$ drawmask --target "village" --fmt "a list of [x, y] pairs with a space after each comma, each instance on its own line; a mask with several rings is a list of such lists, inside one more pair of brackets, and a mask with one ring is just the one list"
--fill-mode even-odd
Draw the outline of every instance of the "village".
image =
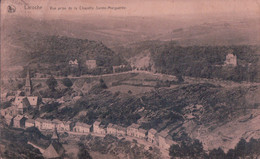
[[[143, 129], [139, 123], [133, 123], [127, 127], [123, 127], [115, 124], [109, 123], [104, 125], [99, 119], [90, 125], [82, 122], [76, 121], [63, 121], [56, 119], [51, 120], [38, 117], [39, 118], [34, 119], [26, 112], [40, 109], [39, 103], [48, 101], [56, 99], [47, 99], [32, 95], [33, 90], [30, 72], [28, 69], [25, 82], [24, 89], [24, 93], [20, 93], [22, 92], [18, 90], [15, 96], [8, 96], [7, 99], [1, 99], [8, 101], [13, 101], [11, 106], [5, 109], [1, 109], [1, 115], [4, 119], [7, 125], [15, 128], [26, 129], [32, 127], [38, 128], [42, 133], [54, 133], [52, 138], [56, 138], [57, 133], [67, 133], [71, 135], [77, 135], [81, 136], [90, 134], [95, 136], [95, 135], [103, 137], [108, 134], [119, 138], [128, 137], [132, 137], [128, 139], [134, 139], [138, 142], [145, 143], [156, 146], [163, 151], [168, 151], [172, 144], [177, 144], [172, 138], [169, 134], [167, 129], [159, 131], [159, 132], [153, 128], [148, 130]], [[226, 59], [224, 66], [230, 66], [235, 67], [237, 64], [237, 60], [235, 55], [231, 54], [227, 54]], [[58, 157], [62, 155], [61, 153], [57, 152], [47, 152], [52, 149], [53, 143], [51, 143], [48, 148], [42, 151], [43, 155], [47, 158], [52, 158], [54, 154], [54, 156]], [[96, 60], [91, 60], [87, 62], [89, 68], [96, 68]], [[113, 74], [118, 73], [117, 69], [123, 69], [127, 66], [123, 65], [118, 66], [113, 66]], [[72, 67], [77, 67], [78, 65], [77, 59], [69, 61], [69, 65]], [[142, 69], [140, 68], [133, 71], [139, 71]], [[36, 145], [33, 146], [38, 147], [40, 147]]]
[[[3, 117], [7, 125], [10, 127], [25, 129], [32, 127], [36, 127], [43, 133], [53, 133], [53, 134], [66, 132], [66, 133], [74, 135], [89, 135], [87, 134], [95, 135], [99, 135], [104, 136], [108, 134], [117, 137], [124, 137], [128, 136], [136, 139], [136, 141], [141, 140], [144, 142], [147, 142], [164, 150], [168, 151], [171, 145], [175, 143], [172, 139], [167, 130], [165, 130], [158, 132], [154, 129], [147, 130], [140, 128], [140, 124], [134, 123], [128, 127], [124, 127], [110, 123], [105, 125], [101, 125], [101, 121], [97, 120], [91, 125], [81, 122], [61, 121], [57, 119], [50, 120], [39, 118], [33, 119], [29, 114], [28, 116], [27, 111], [39, 109], [39, 97], [35, 96], [32, 96], [32, 88], [30, 74], [28, 70], [25, 83], [24, 96], [19, 96], [20, 91], [17, 96], [9, 96], [9, 98], [15, 98], [11, 106], [5, 109], [1, 109], [1, 117]], [[58, 156], [58, 152], [53, 154]], [[46, 152], [45, 154], [50, 154]], [[52, 144], [49, 146], [53, 146]], [[49, 148], [45, 149], [48, 150]]]

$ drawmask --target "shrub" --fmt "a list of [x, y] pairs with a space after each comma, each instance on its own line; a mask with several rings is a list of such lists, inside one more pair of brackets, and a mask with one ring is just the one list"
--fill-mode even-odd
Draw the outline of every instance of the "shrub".
[[64, 78], [62, 81], [63, 85], [70, 88], [73, 84], [73, 82], [68, 78]]

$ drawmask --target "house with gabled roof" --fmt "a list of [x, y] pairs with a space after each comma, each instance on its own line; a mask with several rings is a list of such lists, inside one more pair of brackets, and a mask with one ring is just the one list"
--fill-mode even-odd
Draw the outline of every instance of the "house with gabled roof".
[[50, 120], [43, 119], [42, 122], [41, 129], [46, 130], [54, 130], [56, 126], [55, 122], [53, 122]]
[[152, 128], [152, 130], [151, 128], [148, 132], [147, 138], [148, 142], [155, 143], [156, 141], [155, 134], [156, 136], [157, 132], [156, 130]]
[[128, 127], [127, 128], [127, 135], [129, 136], [133, 136], [138, 137], [138, 128], [141, 126], [138, 124], [133, 123], [133, 124]]
[[175, 143], [174, 142], [173, 140], [172, 142], [172, 137], [168, 134], [168, 130], [164, 130], [156, 134], [156, 139], [159, 147], [163, 149], [168, 150], [170, 148], [171, 144]]
[[115, 136], [117, 135], [117, 126], [113, 124], [109, 123], [107, 126], [107, 133]]
[[143, 139], [145, 139], [147, 134], [147, 130], [143, 129], [144, 128], [139, 128], [137, 133], [137, 137]]
[[13, 126], [17, 128], [21, 128], [25, 127], [25, 122], [26, 118], [25, 117], [21, 115], [17, 115], [13, 120]]
[[97, 133], [102, 134], [106, 134], [107, 132], [105, 125], [101, 125], [100, 124], [99, 129]]
[[230, 52], [226, 55], [226, 59], [224, 63], [224, 66], [232, 66], [236, 67], [237, 65], [237, 57], [234, 53], [233, 55], [233, 51], [231, 50], [228, 51]]
[[70, 131], [71, 129], [71, 122], [70, 121], [64, 122], [66, 121], [62, 121], [55, 119], [53, 121], [56, 125], [57, 131]]
[[85, 123], [79, 122], [77, 122], [73, 128], [72, 130], [75, 132], [84, 133], [90, 133], [91, 129], [92, 126]]
[[106, 130], [105, 125], [101, 125], [101, 122], [99, 121], [95, 121], [93, 124], [93, 132], [99, 134], [106, 134], [107, 131]]
[[35, 125], [35, 120], [31, 119], [26, 119], [25, 122], [25, 128], [34, 127]]
[[127, 128], [121, 126], [117, 126], [117, 136], [125, 136], [127, 133]]
[[16, 105], [18, 112], [18, 113], [22, 114], [28, 110], [30, 106], [30, 104], [27, 97], [21, 96], [19, 96], [15, 98], [14, 104]]
[[86, 62], [85, 63], [88, 69], [93, 69], [97, 67], [96, 60], [86, 60]]

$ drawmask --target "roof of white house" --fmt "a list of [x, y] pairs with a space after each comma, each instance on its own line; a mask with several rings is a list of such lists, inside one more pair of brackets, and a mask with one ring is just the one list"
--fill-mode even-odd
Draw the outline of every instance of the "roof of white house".
[[85, 123], [79, 122], [78, 122], [74, 125], [77, 126], [82, 126], [80, 127], [90, 128], [92, 126]]
[[107, 128], [111, 128], [118, 129], [121, 127], [119, 126], [118, 125], [109, 123], [107, 127]]
[[147, 131], [147, 130], [140, 128], [137, 130], [141, 133], [146, 133]]
[[93, 62], [93, 63], [97, 61], [95, 60], [86, 60], [86, 62]]
[[29, 123], [35, 123], [35, 120], [31, 119], [28, 119], [24, 122]]
[[134, 123], [127, 128], [134, 128], [138, 129], [140, 126], [141, 125], [137, 124]]
[[58, 124], [62, 124], [63, 122], [57, 119], [53, 119], [55, 120], [53, 120], [51, 121]]
[[156, 134], [158, 132], [156, 130], [152, 128], [153, 129], [151, 129], [147, 132], [150, 134]]
[[63, 121], [63, 123], [64, 125], [69, 124], [71, 124], [71, 121]]
[[21, 115], [17, 115], [14, 119], [15, 120], [20, 120], [25, 117]]
[[45, 123], [48, 123], [53, 124], [55, 123], [50, 120], [43, 119], [42, 121]]
[[105, 127], [105, 125], [100, 125], [99, 127], [104, 129]]
[[121, 126], [117, 126], [117, 130], [125, 131], [126, 129], [126, 128]]
[[42, 98], [42, 102], [46, 103], [52, 101], [54, 99], [50, 98]]
[[43, 123], [50, 123], [54, 124], [55, 123], [49, 120], [39, 118], [38, 117], [35, 121]]
[[113, 124], [109, 123], [107, 126], [107, 128], [115, 128]]
[[99, 126], [101, 123], [100, 121], [96, 121], [92, 124], [95, 125]]
[[44, 120], [40, 118], [36, 118], [38, 119], [35, 119], [35, 121], [40, 122], [44, 122]]
[[168, 136], [168, 131], [164, 130], [160, 132], [159, 131], [158, 135], [165, 138]]
[[231, 54], [233, 53], [229, 53], [225, 56], [228, 57], [232, 58], [236, 56], [237, 55]]

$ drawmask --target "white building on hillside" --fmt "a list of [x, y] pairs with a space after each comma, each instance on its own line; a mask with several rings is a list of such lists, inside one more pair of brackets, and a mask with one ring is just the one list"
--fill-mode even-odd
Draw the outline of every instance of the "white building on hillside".
[[237, 56], [231, 53], [229, 53], [226, 55], [226, 59], [224, 65], [225, 66], [231, 66], [236, 67], [237, 65]]
[[93, 69], [97, 67], [96, 60], [86, 60], [86, 62], [85, 63], [88, 69]]
[[157, 132], [156, 130], [152, 128], [152, 130], [151, 128], [148, 132], [147, 138], [148, 136], [148, 142], [155, 143], [156, 141], [155, 134], [156, 136]]

